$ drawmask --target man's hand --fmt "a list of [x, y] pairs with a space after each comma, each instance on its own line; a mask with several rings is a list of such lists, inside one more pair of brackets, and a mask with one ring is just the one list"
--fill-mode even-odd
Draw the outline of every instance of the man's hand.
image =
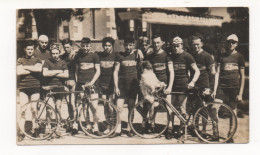
[[164, 82], [160, 82], [159, 85], [159, 87], [166, 87], [167, 86]]
[[188, 84], [188, 89], [194, 88], [195, 83], [192, 81]]
[[115, 92], [117, 96], [120, 96], [120, 92], [119, 88], [115, 88]]
[[164, 93], [167, 94], [167, 95], [171, 93], [171, 88], [167, 87], [169, 88], [165, 89]]
[[211, 95], [214, 100], [216, 96], [216, 91], [213, 91], [213, 93]]
[[92, 86], [94, 84], [91, 82], [86, 82], [85, 85], [85, 87]]
[[238, 94], [240, 95], [237, 95], [236, 100], [238, 101], [242, 101], [242, 95]]

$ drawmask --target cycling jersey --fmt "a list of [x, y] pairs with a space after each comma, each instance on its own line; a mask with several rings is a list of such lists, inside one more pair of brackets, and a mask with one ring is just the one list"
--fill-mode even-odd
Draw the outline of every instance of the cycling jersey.
[[90, 82], [93, 78], [96, 72], [95, 68], [95, 64], [100, 64], [100, 62], [99, 58], [97, 54], [93, 52], [84, 53], [84, 52], [79, 51], [79, 52], [75, 57], [75, 62], [78, 66], [78, 77], [77, 82], [81, 82], [85, 83], [86, 82]]
[[130, 74], [137, 76], [137, 66], [136, 55], [135, 53], [129, 54], [125, 52], [119, 52], [116, 56], [116, 62], [119, 62], [120, 64], [119, 76], [124, 77], [126, 77]]
[[[31, 72], [30, 74], [18, 76], [18, 87], [22, 88], [23, 87], [29, 88], [32, 87], [40, 87], [40, 81], [41, 73], [39, 72]], [[25, 58], [27, 57], [21, 58], [20, 57], [17, 61], [17, 65], [20, 66], [18, 65], [27, 66], [33, 66], [38, 63], [41, 64], [42, 64], [41, 60], [40, 59], [33, 56], [30, 58]]]
[[171, 55], [173, 62], [173, 66], [175, 75], [173, 87], [173, 91], [176, 88], [187, 88], [188, 82], [189, 84], [189, 79], [190, 79], [188, 74], [188, 70], [191, 70], [191, 64], [194, 64], [195, 62], [195, 61], [191, 54], [188, 53], [184, 51], [182, 53], [178, 54], [173, 54]]
[[147, 56], [146, 57], [145, 59], [150, 61], [153, 67], [153, 70], [159, 81], [163, 82], [167, 84], [168, 84], [169, 79], [168, 66], [169, 63], [173, 63], [172, 62], [171, 58], [167, 55], [165, 51], [163, 51], [163, 52], [159, 54], [155, 52], [154, 52], [151, 54]]
[[244, 58], [240, 53], [236, 52], [235, 52], [231, 54], [227, 56], [228, 55], [222, 55], [217, 59], [219, 65], [220, 63], [220, 72], [219, 83], [219, 87], [224, 88], [239, 88], [240, 80], [239, 80], [240, 78], [239, 69], [245, 68], [245, 62]]
[[[202, 52], [198, 54], [199, 53], [192, 53], [192, 57], [193, 56], [200, 71], [200, 75], [196, 83], [195, 82], [195, 86], [200, 87], [208, 88], [210, 86], [209, 83], [210, 68], [214, 66], [214, 62], [212, 57], [211, 56], [211, 55], [204, 51], [202, 51]], [[195, 72], [193, 71], [195, 70], [191, 70], [191, 77], [193, 77]]]
[[100, 64], [101, 72], [99, 79], [100, 81], [100, 85], [108, 86], [111, 83], [113, 83], [113, 75], [114, 67], [116, 56], [114, 52], [110, 53], [107, 53], [102, 52], [98, 53], [98, 55], [100, 60]]
[[[43, 68], [48, 68], [48, 70], [68, 70], [66, 62], [63, 60], [61, 60], [57, 61], [53, 59], [50, 59], [46, 60], [43, 66]], [[66, 79], [67, 78], [61, 78], [54, 76], [52, 77], [44, 77], [44, 85], [57, 85], [61, 86], [65, 84], [64, 83]]]
[[116, 62], [121, 64], [120, 65], [119, 75], [118, 86], [120, 91], [120, 95], [119, 98], [136, 98], [137, 93], [138, 89], [137, 70], [136, 53], [129, 54], [125, 52], [121, 52], [116, 54]]
[[71, 58], [69, 52], [68, 54], [67, 52], [63, 54], [59, 57], [66, 62], [69, 72], [69, 76], [68, 80], [75, 80], [75, 70], [76, 68], [74, 59]]

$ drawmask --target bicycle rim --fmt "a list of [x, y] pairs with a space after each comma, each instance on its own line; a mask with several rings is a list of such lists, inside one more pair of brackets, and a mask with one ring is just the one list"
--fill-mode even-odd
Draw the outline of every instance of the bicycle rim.
[[[31, 102], [27, 103], [21, 107], [20, 106], [19, 112], [17, 117], [18, 119], [18, 125], [22, 133], [27, 137], [34, 140], [43, 140], [49, 138], [53, 133], [57, 126], [58, 120], [57, 121], [57, 116], [54, 109], [48, 104], [44, 102], [40, 101], [34, 101], [36, 102]], [[46, 117], [47, 111], [47, 108], [50, 115], [50, 117]]]
[[[97, 114], [98, 118], [94, 117], [91, 107], [91, 103], [86, 103], [84, 107], [83, 105], [80, 111], [79, 120], [79, 121], [82, 131], [89, 136], [95, 138], [104, 138], [108, 137], [116, 130], [117, 126], [119, 123], [119, 115], [118, 111], [116, 107], [111, 101], [99, 98], [91, 100], [91, 102], [99, 101], [99, 105], [97, 110]], [[97, 119], [98, 124], [97, 122], [98, 127], [95, 127], [95, 119]], [[95, 133], [95, 132], [97, 128], [101, 135], [99, 135]]]
[[231, 139], [234, 135], [237, 129], [237, 118], [233, 111], [232, 110], [228, 105], [221, 103], [210, 103], [198, 109], [194, 116], [193, 123], [195, 132], [199, 138], [205, 142], [210, 143], [224, 143]]
[[150, 114], [149, 109], [147, 113], [147, 105], [150, 104], [148, 101], [143, 100], [143, 101], [138, 102], [130, 112], [129, 118], [128, 118], [130, 126], [133, 132], [140, 137], [149, 139], [159, 137], [163, 134], [168, 127], [169, 123], [169, 113], [167, 109], [163, 103], [159, 103], [159, 105], [154, 108], [154, 115], [148, 115]]

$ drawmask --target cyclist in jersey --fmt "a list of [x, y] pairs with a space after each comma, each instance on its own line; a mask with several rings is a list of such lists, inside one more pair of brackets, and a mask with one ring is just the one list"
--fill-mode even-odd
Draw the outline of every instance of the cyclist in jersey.
[[[217, 61], [218, 63], [217, 71], [217, 75], [215, 81], [218, 84], [215, 84], [213, 95], [214, 97], [216, 94], [216, 99], [219, 99], [230, 106], [236, 114], [237, 105], [237, 101], [241, 101], [242, 99], [244, 89], [245, 79], [245, 62], [244, 58], [242, 54], [238, 53], [236, 49], [238, 45], [238, 38], [236, 34], [232, 34], [227, 37], [226, 42], [226, 48], [225, 53], [220, 54], [220, 55]], [[233, 140], [229, 141], [233, 143]]]
[[162, 48], [163, 44], [164, 46], [164, 41], [163, 41], [161, 36], [159, 35], [155, 35], [152, 37], [152, 41], [153, 45], [152, 44], [153, 49], [146, 57], [145, 59], [150, 61], [153, 67], [153, 70], [156, 76], [160, 82], [163, 82], [168, 85], [167, 86], [164, 93], [167, 95], [166, 98], [169, 103], [171, 103], [171, 95], [170, 95], [172, 88], [174, 79], [174, 75], [173, 62], [169, 56], [167, 54]]
[[[55, 48], [51, 49], [51, 54], [52, 58], [46, 60], [43, 66], [43, 72], [42, 72], [44, 79], [44, 86], [59, 86], [51, 91], [56, 92], [60, 92], [64, 91], [64, 85], [65, 81], [69, 76], [67, 65], [65, 61], [60, 59], [60, 56], [61, 52], [58, 48]], [[61, 94], [55, 94], [54, 97], [54, 101], [56, 109], [59, 115], [61, 114], [61, 107], [63, 95]], [[47, 108], [47, 115], [46, 113], [48, 119], [51, 119], [51, 112], [50, 114]], [[51, 129], [51, 127], [49, 123], [46, 127], [46, 132], [50, 132], [47, 130]]]
[[[185, 93], [186, 89], [194, 87], [195, 83], [197, 80], [200, 74], [200, 72], [192, 55], [183, 50], [183, 41], [180, 37], [176, 37], [172, 39], [171, 47], [173, 52], [171, 53], [171, 57], [174, 64], [174, 66], [175, 78], [172, 90], [174, 92], [181, 92]], [[183, 94], [173, 94], [172, 97], [172, 102], [177, 109], [182, 114], [185, 119], [186, 117], [186, 109], [187, 95]], [[172, 132], [174, 121], [174, 116], [172, 112], [171, 116], [172, 122], [172, 127], [170, 126], [165, 138], [170, 139], [172, 138]], [[192, 70], [195, 72], [193, 77], [190, 81], [190, 78], [187, 72]], [[178, 135], [175, 136], [179, 136], [179, 133]]]
[[[196, 83], [195, 82], [195, 87], [197, 87], [202, 91], [206, 88], [210, 88], [211, 83], [214, 83], [214, 80], [210, 79], [210, 77], [215, 76], [216, 72], [215, 67], [215, 62], [214, 62], [212, 57], [210, 54], [203, 50], [203, 41], [202, 43], [203, 38], [200, 34], [196, 33], [190, 37], [190, 42], [192, 51], [191, 53], [194, 58], [197, 65], [200, 71], [200, 75]], [[201, 102], [197, 97], [194, 98], [192, 97], [188, 99], [191, 101], [189, 103], [191, 104], [186, 107], [191, 110], [193, 114], [200, 106]], [[213, 134], [212, 139], [218, 139], [218, 130], [217, 125], [213, 124]], [[204, 120], [203, 124], [204, 123], [202, 131], [202, 135], [206, 135], [206, 125], [207, 123], [205, 119], [202, 120]], [[191, 73], [191, 77], [195, 76], [194, 75], [194, 71], [192, 69]], [[212, 98], [208, 98], [209, 99], [205, 100], [209, 102], [213, 100]], [[217, 121], [216, 113], [211, 115], [216, 117], [214, 117]], [[214, 107], [211, 108], [215, 108], [216, 110], [212, 110], [212, 112], [216, 111], [218, 110]], [[196, 107], [192, 106], [195, 105]]]
[[[91, 45], [92, 47], [91, 40], [88, 38], [83, 38], [81, 41], [81, 47], [78, 52], [79, 53], [75, 56], [76, 70], [76, 90], [79, 91], [83, 90], [82, 86], [95, 86], [94, 94], [91, 94], [91, 98], [94, 99], [94, 98], [98, 98], [98, 79], [100, 75], [100, 61], [98, 56], [95, 52], [91, 51]], [[91, 108], [93, 115], [94, 121], [94, 125], [88, 124], [87, 127], [88, 132], [100, 136], [101, 134], [98, 128], [98, 118], [97, 114], [98, 106], [98, 101], [91, 102], [93, 109]], [[83, 97], [84, 93], [80, 93], [81, 97]]]
[[[116, 56], [115, 52], [113, 50], [114, 43], [115, 41], [113, 38], [109, 37], [105, 37], [102, 41], [102, 46], [104, 50], [103, 52], [98, 52], [98, 54], [100, 61], [100, 65], [101, 73], [99, 79], [99, 90], [100, 94], [103, 99], [108, 99], [113, 102], [114, 102], [114, 88], [113, 75], [114, 67]], [[105, 106], [104, 112], [105, 114], [106, 119], [108, 120], [110, 119], [109, 116], [112, 112], [113, 109], [107, 104], [107, 101], [104, 106]], [[111, 129], [111, 126], [108, 126], [107, 131], [104, 131], [104, 133], [109, 133]]]
[[[19, 100], [20, 106], [21, 106], [27, 103], [27, 102], [36, 101], [39, 99], [40, 95], [40, 77], [42, 69], [42, 63], [40, 59], [35, 57], [33, 54], [34, 54], [34, 46], [33, 42], [29, 41], [27, 42], [26, 42], [24, 47], [23, 49], [25, 53], [25, 56], [18, 59], [17, 62], [18, 87], [19, 91]], [[32, 124], [32, 132], [34, 136], [37, 136], [37, 129], [36, 124]], [[35, 118], [36, 111], [36, 107], [32, 107], [32, 118]], [[21, 120], [24, 121], [20, 123], [24, 124], [26, 120]], [[22, 137], [23, 136], [19, 137], [22, 138]]]
[[[125, 50], [126, 51], [117, 53], [116, 58], [116, 62], [114, 71], [113, 75], [114, 79], [115, 93], [117, 97], [117, 99], [116, 103], [119, 110], [120, 119], [121, 121], [124, 104], [125, 103], [129, 104], [128, 105], [128, 110], [130, 111], [133, 107], [135, 103], [138, 90], [139, 89], [137, 77], [137, 67], [136, 54], [137, 54], [136, 50], [134, 50], [135, 46], [133, 38], [127, 37], [124, 41]], [[121, 134], [121, 122], [112, 136], [113, 137], [122, 135]], [[127, 125], [127, 136], [132, 137], [133, 135], [131, 131], [130, 132], [130, 127], [131, 126]]]
[[[69, 73], [69, 77], [68, 78], [65, 82], [66, 87], [70, 90], [68, 91], [75, 91], [76, 84], [75, 79], [75, 70], [76, 68], [74, 59], [77, 51], [73, 50], [73, 42], [69, 39], [64, 39], [62, 42], [64, 53], [59, 57], [66, 62], [68, 69]], [[77, 113], [75, 109], [75, 95], [73, 92], [70, 97], [69, 95], [69, 99], [68, 110], [69, 114], [72, 114], [73, 110], [74, 112], [72, 116], [70, 116], [70, 119], [74, 120], [72, 127], [71, 125], [67, 128], [67, 132], [72, 132], [72, 134], [76, 134], [78, 131], [78, 125], [76, 122]]]

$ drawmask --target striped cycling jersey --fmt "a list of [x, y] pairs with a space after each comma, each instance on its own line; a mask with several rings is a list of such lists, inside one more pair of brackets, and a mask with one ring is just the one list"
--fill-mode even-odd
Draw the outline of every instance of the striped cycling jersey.
[[159, 53], [159, 54], [155, 52], [150, 55], [148, 55], [145, 59], [150, 61], [153, 67], [153, 70], [156, 76], [159, 80], [160, 81], [165, 83], [168, 84], [169, 80], [168, 64], [172, 63], [172, 61], [170, 57], [169, 57], [165, 51], [160, 52], [162, 53]]
[[175, 76], [174, 81], [173, 88], [187, 88], [187, 84], [189, 83], [190, 79], [189, 74], [188, 76], [188, 71], [191, 70], [191, 64], [192, 64], [196, 63], [192, 55], [184, 51], [182, 53], [178, 54], [171, 54], [171, 57], [173, 61], [174, 72]]
[[100, 62], [99, 58], [97, 54], [93, 52], [84, 53], [84, 52], [79, 51], [79, 52], [75, 57], [75, 62], [78, 66], [78, 78], [78, 82], [90, 82], [93, 78], [96, 72], [95, 68], [95, 64], [100, 64]]
[[[202, 51], [202, 52], [198, 54], [199, 53], [192, 53], [192, 57], [193, 56], [200, 71], [200, 75], [196, 83], [195, 82], [195, 86], [199, 87], [203, 87], [206, 88], [210, 86], [209, 84], [210, 80], [209, 78], [211, 67], [214, 67], [215, 65], [212, 57], [211, 56], [211, 55], [204, 51]], [[195, 72], [192, 69], [191, 72], [191, 77], [193, 77]]]
[[217, 59], [219, 65], [220, 63], [220, 73], [219, 82], [219, 86], [223, 88], [239, 88], [240, 83], [239, 79], [240, 79], [239, 69], [241, 69], [245, 68], [245, 61], [243, 55], [235, 51], [236, 52], [234, 52], [227, 56], [228, 55], [222, 55]]
[[[40, 82], [41, 72], [32, 72], [31, 70], [30, 74], [18, 76], [18, 88], [25, 88], [36, 87], [40, 87]], [[38, 58], [33, 56], [30, 58], [25, 58], [27, 57], [21, 58], [20, 57], [17, 61], [17, 66], [21, 65], [24, 66], [33, 66], [37, 64], [37, 63], [42, 64], [41, 60]]]
[[98, 54], [100, 61], [100, 65], [101, 73], [99, 79], [99, 84], [102, 85], [108, 86], [109, 84], [113, 83], [113, 74], [116, 57], [116, 54], [114, 52], [108, 53], [101, 52], [99, 53]]
[[125, 52], [119, 52], [118, 54], [117, 52], [116, 58], [116, 62], [121, 64], [120, 65], [119, 76], [124, 77], [129, 75], [130, 74], [136, 76], [137, 76], [137, 68], [136, 53], [134, 53], [134, 52], [130, 54]]

